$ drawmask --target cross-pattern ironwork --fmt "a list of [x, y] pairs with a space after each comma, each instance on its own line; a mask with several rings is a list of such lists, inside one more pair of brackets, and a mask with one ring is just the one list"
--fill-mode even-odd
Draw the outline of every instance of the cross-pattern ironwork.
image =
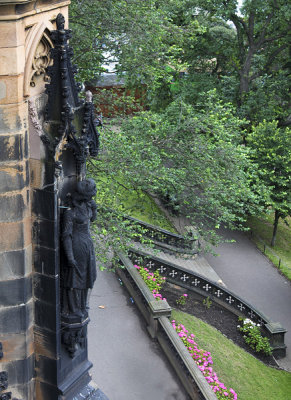
[[184, 287], [191, 290], [197, 291], [206, 297], [210, 296], [212, 298], [224, 303], [229, 307], [231, 307], [237, 314], [237, 312], [248, 317], [257, 323], [264, 324], [270, 322], [252, 307], [246, 303], [227, 289], [217, 284], [198, 274], [189, 271], [185, 271], [182, 267], [159, 259], [151, 255], [146, 254], [137, 250], [130, 250], [129, 257], [141, 266], [151, 265], [151, 271], [158, 270], [161, 275], [167, 278], [168, 281]]
[[219, 289], [213, 293], [219, 298], [222, 296], [223, 296], [224, 292]]
[[184, 282], [186, 282], [189, 278], [189, 276], [185, 274], [183, 274], [183, 275], [180, 279]]
[[143, 236], [144, 236], [152, 240], [158, 245], [167, 245], [171, 247], [173, 251], [177, 250], [180, 252], [195, 254], [198, 253], [200, 245], [198, 239], [190, 237], [186, 238], [183, 236], [160, 228], [131, 217], [125, 217], [125, 219], [143, 228]]
[[240, 311], [242, 311], [246, 308], [245, 307], [241, 302], [239, 305], [236, 306], [238, 307]]
[[204, 288], [207, 293], [211, 288], [212, 286], [207, 283], [204, 287], [203, 285], [203, 290]]

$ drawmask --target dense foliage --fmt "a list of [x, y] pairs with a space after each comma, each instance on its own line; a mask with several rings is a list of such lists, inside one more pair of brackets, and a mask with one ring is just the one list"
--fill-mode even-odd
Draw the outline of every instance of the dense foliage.
[[147, 86], [147, 111], [125, 120], [120, 131], [103, 130], [103, 154], [95, 166], [95, 176], [102, 175], [126, 188], [152, 192], [167, 200], [182, 215], [191, 217], [198, 230], [210, 240], [214, 238], [216, 230], [221, 224], [234, 228], [242, 228], [246, 215], [257, 214], [272, 207], [275, 211], [274, 245], [278, 219], [290, 215], [290, 153], [280, 151], [290, 145], [290, 132], [287, 127], [290, 123], [290, 9], [284, 0], [244, 0], [240, 8], [236, 0], [149, 0], [145, 1], [133, 0], [72, 0], [70, 25], [74, 32], [72, 43], [80, 70], [79, 79], [89, 80], [106, 70], [106, 62], [114, 62], [117, 73], [123, 77], [128, 87]]
[[95, 163], [95, 174], [105, 176], [111, 181], [118, 182], [129, 190], [144, 190], [157, 195], [178, 212], [189, 219], [189, 224], [195, 224], [201, 235], [205, 235], [210, 242], [217, 239], [215, 232], [221, 224], [233, 228], [242, 228], [247, 215], [258, 212], [265, 188], [260, 182], [255, 165], [250, 162], [248, 148], [240, 144], [242, 138], [237, 134], [243, 121], [234, 116], [232, 107], [223, 105], [216, 97], [215, 92], [210, 92], [203, 108], [200, 104], [196, 108], [181, 101], [175, 101], [161, 113], [145, 112], [125, 120], [120, 129], [115, 132], [103, 129], [103, 151], [101, 157]]
[[94, 77], [104, 70], [104, 63], [115, 60], [116, 70], [125, 77], [129, 84], [137, 85], [142, 82], [148, 85], [149, 104], [166, 101], [171, 101], [173, 97], [171, 86], [174, 82], [181, 81], [180, 72], [187, 72], [189, 81], [197, 93], [193, 100], [206, 89], [219, 88], [226, 99], [233, 101], [240, 110], [241, 114], [253, 121], [270, 120], [279, 118], [281, 124], [290, 124], [288, 116], [290, 101], [288, 78], [290, 71], [290, 8], [284, 0], [244, 0], [240, 11], [236, 0], [156, 0], [141, 1], [137, 0], [97, 0], [93, 2], [85, 0], [72, 0], [70, 25], [74, 32], [72, 43], [75, 51], [75, 59], [80, 68], [80, 77], [84, 80]]
[[256, 126], [248, 137], [248, 141], [252, 152], [252, 158], [260, 167], [259, 173], [261, 181], [264, 181], [271, 193], [270, 197], [269, 204], [275, 212], [274, 227], [272, 241], [271, 245], [275, 244], [276, 235], [279, 218], [285, 218], [291, 214], [291, 133], [289, 128], [283, 129], [279, 129], [276, 121], [268, 122], [264, 121]]

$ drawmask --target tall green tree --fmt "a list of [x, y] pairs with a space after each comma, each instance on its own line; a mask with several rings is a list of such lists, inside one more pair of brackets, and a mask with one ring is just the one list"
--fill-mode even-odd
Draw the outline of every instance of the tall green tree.
[[[93, 2], [86, 0], [73, 0], [70, 7], [70, 26], [73, 31], [72, 43], [75, 53], [75, 60], [78, 64], [80, 69], [80, 77], [84, 80], [94, 77], [104, 70], [101, 66], [107, 62], [115, 62], [117, 72], [121, 73], [132, 83], [136, 84], [142, 81], [151, 85], [166, 73], [165, 68], [171, 58], [169, 51], [171, 44], [175, 47], [182, 36], [179, 37], [178, 28], [174, 33], [175, 28], [166, 14], [159, 1], [149, 0], [145, 1], [135, 0], [98, 0]], [[177, 33], [174, 40], [172, 36]]]
[[[116, 71], [125, 78], [127, 85], [138, 86], [141, 82], [147, 85], [148, 104], [152, 111], [127, 120], [119, 134], [108, 133], [103, 136], [104, 150], [101, 161], [94, 167], [116, 180], [120, 178], [120, 168], [131, 188], [147, 190], [166, 195], [175, 201], [185, 215], [195, 216], [197, 225], [211, 233], [221, 224], [242, 227], [244, 216], [259, 211], [261, 203], [275, 205], [275, 201], [268, 202], [264, 186], [268, 185], [273, 192], [274, 181], [264, 179], [264, 173], [258, 174], [259, 161], [253, 157], [251, 165], [247, 147], [241, 145], [241, 137], [252, 131], [252, 125], [257, 125], [265, 119], [269, 121], [278, 120], [280, 126], [287, 126], [291, 121], [289, 114], [290, 96], [288, 90], [290, 27], [290, 12], [285, 0], [244, 0], [240, 11], [236, 0], [100, 0], [92, 2], [87, 0], [72, 0], [70, 22], [74, 33], [72, 42], [75, 52], [75, 60], [80, 68], [80, 78], [85, 81], [97, 76], [103, 71], [104, 61], [115, 61]], [[223, 104], [214, 95], [204, 94], [215, 87], [224, 100]], [[277, 185], [277, 192], [284, 196], [285, 185]], [[226, 105], [230, 100], [235, 108]]]
[[103, 135], [103, 149], [101, 158], [96, 162], [93, 174], [105, 176], [112, 182], [119, 182], [122, 187], [128, 187], [128, 191], [146, 191], [168, 200], [175, 209], [188, 219], [188, 224], [195, 224], [201, 235], [214, 242], [218, 239], [216, 233], [220, 225], [242, 230], [246, 216], [261, 211], [260, 201], [265, 194], [265, 189], [256, 178], [258, 174], [255, 167], [250, 162], [247, 149], [239, 144], [235, 133], [244, 122], [235, 117], [233, 108], [229, 105], [225, 106], [217, 100], [215, 93], [209, 93], [206, 109], [195, 108], [179, 100], [175, 101], [161, 113], [144, 112], [125, 121], [118, 132], [105, 131]]
[[156, 0], [105, 0], [101, 1], [73, 0], [70, 9], [70, 23], [74, 33], [72, 42], [75, 52], [75, 59], [80, 68], [80, 76], [82, 80], [92, 78], [102, 71], [101, 65], [109, 58], [116, 61], [116, 70], [126, 78], [128, 84], [137, 85], [142, 82], [147, 84], [150, 104], [164, 106], [175, 98], [172, 81], [180, 82], [179, 73], [187, 70], [194, 93], [192, 102], [197, 100], [197, 94], [214, 87], [220, 88], [226, 99], [234, 101], [239, 107], [241, 115], [246, 117], [252, 121], [259, 122], [263, 120], [261, 109], [266, 109], [268, 120], [279, 119], [281, 125], [288, 125], [290, 121], [288, 106], [290, 102], [288, 75], [290, 71], [290, 9], [285, 0], [244, 0], [240, 11], [236, 0]]
[[264, 121], [254, 128], [248, 138], [249, 145], [252, 149], [252, 159], [259, 167], [259, 174], [261, 179], [271, 191], [270, 201], [266, 205], [271, 207], [275, 212], [273, 233], [271, 243], [273, 247], [275, 244], [278, 222], [280, 218], [284, 219], [291, 214], [291, 132], [289, 128], [285, 129], [278, 128], [278, 123], [275, 121], [270, 122]]
[[[287, 2], [283, 0], [246, 0], [242, 2], [242, 7], [238, 10], [238, 1], [230, 0], [216, 0], [212, 1], [204, 0], [193, 1], [189, 0], [188, 3], [196, 4], [202, 14], [209, 20], [220, 18], [225, 22], [232, 24], [235, 35], [235, 42], [229, 42], [229, 49], [221, 48], [221, 36], [213, 38], [212, 47], [217, 47], [217, 61], [221, 58], [219, 48], [227, 59], [227, 76], [231, 75], [236, 76], [236, 80], [225, 80], [236, 88], [236, 101], [239, 107], [244, 111], [244, 115], [252, 120], [254, 117], [252, 111], [252, 104], [258, 100], [262, 91], [268, 92], [272, 102], [276, 97], [276, 102], [286, 109], [280, 115], [283, 124], [289, 123], [288, 103], [290, 103], [288, 76], [290, 72], [290, 52], [291, 12]], [[275, 85], [278, 76], [282, 88], [274, 94], [270, 87]], [[264, 107], [268, 107], [268, 102], [266, 98]], [[276, 118], [275, 113], [271, 116]]]

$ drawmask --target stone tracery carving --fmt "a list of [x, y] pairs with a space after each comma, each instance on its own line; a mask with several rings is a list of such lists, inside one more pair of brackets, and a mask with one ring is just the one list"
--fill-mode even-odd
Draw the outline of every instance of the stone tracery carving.
[[32, 65], [32, 73], [30, 82], [30, 86], [34, 87], [36, 84], [36, 80], [38, 76], [42, 75], [45, 82], [49, 81], [49, 77], [46, 71], [47, 67], [51, 65], [52, 61], [50, 54], [50, 51], [52, 47], [52, 44], [45, 32], [39, 43], [37, 47], [33, 58]]

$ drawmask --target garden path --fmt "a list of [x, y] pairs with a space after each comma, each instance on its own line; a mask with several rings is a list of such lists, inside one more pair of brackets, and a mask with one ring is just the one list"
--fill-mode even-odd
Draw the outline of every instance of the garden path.
[[91, 372], [94, 380], [110, 400], [146, 400], [150, 399], [171, 400], [188, 400], [188, 396], [184, 391], [179, 381], [157, 343], [150, 339], [144, 324], [135, 305], [131, 303], [128, 293], [124, 290], [114, 273], [103, 271], [98, 271], [98, 276], [90, 300], [90, 317], [91, 321], [88, 327], [88, 346], [89, 358], [93, 365]]
[[[213, 249], [217, 256], [207, 253], [202, 255], [228, 288], [251, 304], [275, 322], [280, 322], [283, 327], [287, 329], [285, 336], [285, 343], [287, 346], [287, 353], [285, 357], [279, 361], [279, 366], [291, 372], [291, 284], [289, 280], [280, 274], [278, 270], [263, 253], [258, 250], [256, 246], [244, 232], [221, 229], [220, 232], [224, 238], [230, 240], [234, 239], [235, 243], [225, 243]], [[167, 216], [172, 222], [179, 233], [185, 232], [185, 226], [189, 225], [185, 218], [173, 217], [164, 209], [160, 202], [156, 199], [157, 204], [161, 207]]]
[[291, 285], [287, 278], [281, 275], [273, 265], [257, 248], [244, 232], [230, 231], [225, 230], [220, 233], [227, 239], [234, 239], [236, 243], [226, 243], [222, 244], [214, 250], [220, 255], [203, 254], [204, 256], [229, 289], [250, 303], [275, 322], [280, 322], [288, 331], [285, 336], [285, 342], [287, 346], [287, 356], [278, 362], [281, 367], [291, 371]]
[[[89, 358], [93, 363], [92, 373], [94, 381], [98, 383], [110, 400], [144, 400], [155, 398], [163, 400], [184, 400], [188, 398], [158, 345], [151, 340], [135, 307], [113, 273], [104, 271], [99, 273], [97, 281], [93, 290], [90, 303], [89, 346]], [[288, 330], [285, 340], [287, 346], [287, 356], [278, 362], [283, 369], [291, 371], [291, 286], [289, 281], [281, 275], [273, 265], [256, 247], [244, 233], [224, 231], [221, 233], [228, 239], [235, 239], [236, 243], [224, 243], [214, 250], [220, 255], [204, 254], [193, 260], [187, 260], [175, 258], [169, 260], [206, 276], [210, 279], [217, 281], [221, 279], [228, 288], [260, 310], [275, 322], [279, 322]], [[176, 225], [183, 226], [183, 221], [176, 221]]]

